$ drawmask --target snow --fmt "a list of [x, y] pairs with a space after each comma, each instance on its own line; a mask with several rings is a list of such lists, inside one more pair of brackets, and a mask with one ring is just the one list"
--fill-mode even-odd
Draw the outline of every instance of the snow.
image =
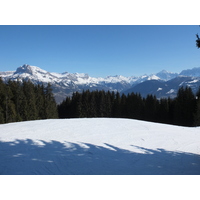
[[6, 80], [10, 79], [14, 80], [21, 79], [25, 79], [27, 78], [31, 80], [46, 83], [50, 82], [51, 83], [58, 83], [62, 82], [64, 84], [68, 84], [69, 80], [74, 82], [75, 84], [80, 85], [86, 84], [87, 85], [98, 84], [103, 85], [106, 83], [122, 83], [132, 84], [138, 82], [142, 82], [146, 80], [150, 80], [154, 79], [158, 80], [159, 78], [155, 75], [136, 77], [135, 76], [125, 77], [120, 75], [112, 76], [108, 76], [104, 78], [100, 77], [96, 78], [95, 77], [91, 77], [87, 74], [83, 73], [71, 73], [65, 72], [63, 73], [49, 72], [40, 68], [36, 66], [32, 66], [27, 64], [23, 64], [25, 65], [18, 67], [16, 71], [10, 72], [0, 72], [0, 76], [4, 79]]
[[195, 83], [199, 81], [200, 80], [195, 79], [197, 80], [194, 80], [187, 83]]
[[158, 88], [157, 91], [159, 91], [163, 90], [163, 88]]
[[82, 119], [61, 119], [41, 120], [13, 123], [0, 125], [0, 174], [62, 174], [80, 175], [84, 174], [91, 175], [107, 174], [111, 175], [148, 174], [200, 174], [200, 128], [191, 128], [154, 123], [136, 120], [124, 119], [100, 118]]
[[167, 94], [171, 94], [175, 92], [175, 90], [173, 89], [169, 89], [171, 90], [166, 93]]
[[149, 76], [147, 80], [160, 80], [160, 78], [159, 77], [155, 75], [150, 75], [152, 76]]

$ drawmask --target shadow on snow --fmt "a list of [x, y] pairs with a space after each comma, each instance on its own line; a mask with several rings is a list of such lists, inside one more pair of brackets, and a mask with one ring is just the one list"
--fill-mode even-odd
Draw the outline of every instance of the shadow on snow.
[[118, 148], [109, 144], [106, 144], [109, 148], [98, 146], [92, 144], [84, 143], [79, 144], [66, 142], [65, 144], [57, 141], [46, 142], [42, 140], [43, 145], [39, 145], [29, 139], [26, 140], [17, 140], [13, 142], [0, 142], [0, 174], [4, 174], [11, 175], [15, 174], [24, 175], [38, 174], [45, 175], [47, 174], [52, 175], [128, 175], [176, 175], [180, 174], [185, 175], [200, 175], [200, 156], [196, 154], [181, 152], [174, 152], [161, 149], [154, 150], [140, 147], [136, 147], [146, 152], [144, 153], [138, 153]]

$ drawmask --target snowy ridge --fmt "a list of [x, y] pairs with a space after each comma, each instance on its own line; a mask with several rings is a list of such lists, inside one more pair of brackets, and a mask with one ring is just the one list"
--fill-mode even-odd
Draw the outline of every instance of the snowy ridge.
[[[200, 83], [199, 78], [200, 72], [200, 68], [196, 68], [189, 70], [185, 70], [180, 73], [173, 73], [163, 70], [157, 74], [145, 75], [139, 77], [135, 76], [125, 77], [120, 75], [112, 76], [108, 76], [104, 78], [100, 77], [92, 77], [87, 74], [83, 73], [71, 73], [65, 72], [63, 73], [49, 72], [38, 67], [26, 64], [19, 67], [16, 71], [10, 72], [0, 72], [0, 77], [5, 81], [10, 80], [18, 80], [22, 81], [23, 79], [27, 80], [31, 80], [35, 84], [44, 84], [51, 83], [56, 101], [58, 103], [62, 102], [67, 96], [71, 96], [75, 92], [81, 92], [88, 89], [91, 90], [101, 90], [127, 93], [127, 91], [134, 91], [132, 88], [147, 81], [158, 81], [157, 85], [159, 86], [154, 90], [155, 95], [157, 95], [156, 91], [158, 91], [159, 98], [164, 97], [164, 98], [169, 96], [173, 98], [175, 97], [178, 90], [176, 81], [172, 81], [174, 85], [168, 87], [166, 92], [163, 87], [162, 82], [168, 82], [176, 78], [177, 78], [177, 83], [181, 77], [186, 79], [186, 80], [183, 80], [182, 85], [187, 85], [192, 87], [194, 92], [196, 92]], [[142, 90], [146, 90], [140, 87], [140, 90], [136, 92], [142, 93]], [[173, 93], [168, 93], [171, 89], [175, 89]], [[147, 91], [147, 93], [152, 93], [152, 89], [151, 91]], [[189, 81], [187, 81], [187, 77], [190, 77]], [[162, 88], [162, 93], [161, 90], [157, 89]], [[147, 94], [145, 92], [144, 96]], [[152, 84], [153, 82], [148, 83]]]
[[43, 120], [5, 124], [0, 126], [0, 174], [95, 174], [164, 174], [200, 174], [200, 129], [160, 124], [136, 120], [120, 119], [95, 118], [93, 119], [71, 119]]
[[38, 67], [25, 64], [23, 66], [19, 67], [16, 71], [12, 72], [0, 72], [0, 76], [5, 79], [15, 79], [20, 78], [20, 79], [24, 78], [35, 79], [42, 82], [63, 82], [67, 80], [65, 79], [69, 79], [79, 85], [84, 84], [91, 84], [89, 83], [95, 84], [108, 83], [112, 83], [125, 82], [131, 84], [138, 80], [141, 81], [142, 79], [146, 80], [159, 79], [156, 75], [137, 77], [134, 76], [126, 77], [120, 75], [112, 76], [108, 76], [105, 78], [100, 78], [102, 77], [97, 78], [91, 77], [87, 74], [83, 73], [67, 73], [69, 72], [59, 73], [53, 72], [51, 73], [44, 70]]

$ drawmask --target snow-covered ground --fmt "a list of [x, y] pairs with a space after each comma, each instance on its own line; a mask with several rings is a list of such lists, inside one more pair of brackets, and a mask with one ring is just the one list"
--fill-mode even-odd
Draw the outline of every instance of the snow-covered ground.
[[100, 174], [107, 175], [116, 175], [120, 174], [127, 175], [133, 174], [146, 175], [151, 174], [155, 175], [160, 174], [183, 174], [200, 175], [200, 128], [191, 128], [153, 123], [136, 120], [124, 119], [118, 119], [96, 118], [88, 119], [84, 119], [61, 119], [43, 120], [13, 123], [0, 125], [0, 174], [57, 174], [96, 175]]

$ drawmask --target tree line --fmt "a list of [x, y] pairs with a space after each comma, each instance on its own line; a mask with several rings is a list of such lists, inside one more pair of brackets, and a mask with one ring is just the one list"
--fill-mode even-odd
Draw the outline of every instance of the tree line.
[[22, 82], [18, 81], [13, 81], [9, 80], [8, 82], [4, 83], [0, 77], [0, 123], [4, 123], [24, 121], [42, 119], [57, 118], [58, 116], [57, 107], [52, 91], [50, 83], [45, 87], [42, 85], [35, 85], [29, 80], [27, 81], [23, 80]]
[[102, 91], [92, 91], [86, 90], [81, 93], [77, 92], [73, 93], [72, 97], [67, 97], [61, 104], [57, 105], [56, 104], [50, 83], [46, 87], [43, 85], [34, 85], [30, 80], [26, 81], [13, 81], [3, 82], [0, 77], [0, 123], [4, 123], [53, 118], [84, 118], [99, 117], [126, 118], [142, 120], [184, 126], [200, 126], [200, 88], [195, 95], [189, 87], [182, 87], [178, 90], [177, 97], [173, 99], [169, 98], [159, 99], [150, 94], [144, 99], [139, 93], [133, 93], [126, 95], [118, 92]]
[[81, 93], [77, 92], [73, 93], [72, 97], [68, 97], [58, 106], [58, 110], [59, 118], [78, 118], [101, 117], [126, 118], [135, 119], [169, 124], [185, 126], [200, 126], [200, 88], [196, 95], [192, 92], [191, 88], [187, 87], [181, 87], [178, 91], [176, 98], [172, 99], [170, 98], [166, 99], [157, 99], [156, 96], [148, 95], [145, 99], [139, 94], [132, 93], [127, 95], [108, 91], [92, 91], [86, 90]]

